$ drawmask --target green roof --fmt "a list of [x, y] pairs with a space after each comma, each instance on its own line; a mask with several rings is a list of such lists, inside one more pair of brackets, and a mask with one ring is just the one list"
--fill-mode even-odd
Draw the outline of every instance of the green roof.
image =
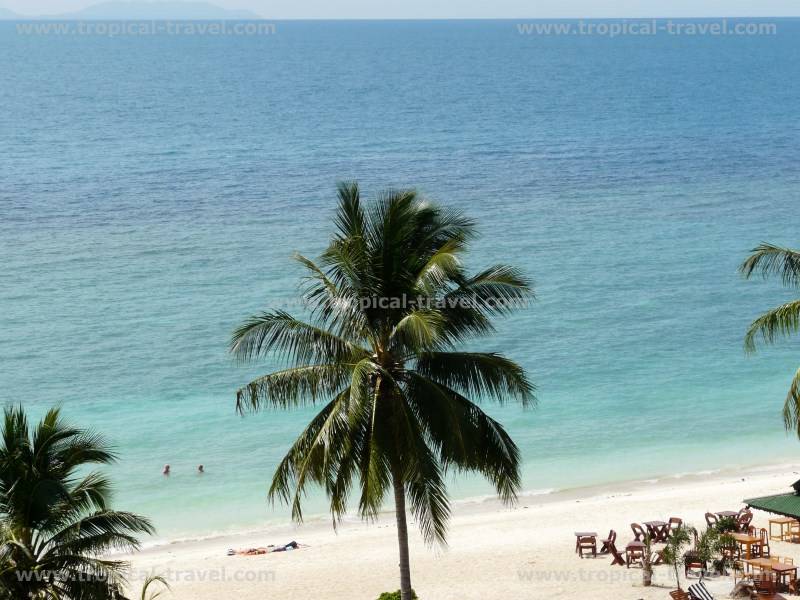
[[744, 503], [753, 508], [785, 516], [800, 519], [800, 496], [793, 493], [788, 493], [744, 500]]

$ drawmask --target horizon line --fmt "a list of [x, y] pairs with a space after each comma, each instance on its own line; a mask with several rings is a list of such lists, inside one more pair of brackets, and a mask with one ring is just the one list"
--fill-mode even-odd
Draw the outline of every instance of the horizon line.
[[[258, 15], [250, 17], [228, 17], [222, 16], [217, 18], [201, 17], [181, 17], [180, 20], [209, 21], [219, 21], [223, 20], [240, 21], [255, 21], [266, 20], [273, 21], [312, 22], [343, 22], [347, 21], [382, 22], [477, 21], [509, 21], [528, 20], [551, 21], [608, 20], [654, 20], [679, 19], [800, 19], [800, 13], [793, 15], [730, 15], [708, 16], [628, 16], [544, 17], [527, 16], [509, 17], [384, 17], [380, 18], [370, 17], [286, 17], [274, 18]], [[30, 15], [18, 13], [10, 9], [6, 9], [15, 14], [11, 17], [0, 19], [8, 21], [36, 19], [91, 20], [135, 21], [139, 20], [166, 21], [175, 19], [160, 17], [123, 17], [119, 18], [87, 17], [72, 16], [76, 13]]]

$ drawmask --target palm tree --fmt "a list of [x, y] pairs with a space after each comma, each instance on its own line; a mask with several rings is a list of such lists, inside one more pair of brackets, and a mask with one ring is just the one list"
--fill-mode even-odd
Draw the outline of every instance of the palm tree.
[[146, 518], [130, 513], [108, 509], [110, 483], [106, 477], [97, 472], [85, 470], [92, 464], [106, 465], [114, 461], [114, 456], [100, 436], [90, 431], [74, 428], [64, 423], [57, 408], [50, 410], [32, 430], [23, 408], [5, 408], [0, 451], [0, 521], [2, 528], [0, 552], [0, 594], [14, 599], [105, 600], [122, 597], [121, 588], [127, 566], [124, 562], [100, 558], [107, 551], [130, 551], [138, 548], [137, 534], [150, 534], [154, 530]]
[[358, 509], [362, 518], [376, 518], [389, 492], [393, 491], [399, 544], [401, 599], [412, 599], [406, 514], [407, 501], [427, 543], [444, 543], [450, 508], [444, 477], [448, 470], [480, 472], [493, 484], [502, 500], [512, 503], [520, 486], [519, 450], [502, 426], [473, 402], [479, 398], [533, 403], [533, 388], [522, 368], [501, 354], [457, 351], [457, 346], [468, 338], [493, 332], [492, 317], [508, 313], [533, 297], [529, 282], [515, 269], [500, 264], [467, 276], [461, 259], [474, 232], [474, 223], [457, 212], [422, 201], [414, 191], [387, 192], [370, 207], [363, 207], [357, 183], [339, 185], [339, 206], [335, 221], [337, 232], [317, 263], [297, 254], [296, 258], [307, 271], [303, 296], [309, 307], [308, 323], [280, 310], [268, 311], [249, 318], [232, 334], [231, 351], [238, 359], [249, 360], [274, 355], [287, 363], [287, 368], [256, 379], [237, 392], [237, 411], [254, 411], [265, 407], [286, 408], [323, 402], [322, 409], [304, 429], [277, 468], [268, 495], [291, 505], [294, 520], [302, 521], [301, 499], [310, 482], [325, 488], [335, 524], [345, 513], [354, 479], [359, 481]]
[[[763, 243], [751, 251], [753, 253], [740, 265], [740, 272], [748, 279], [755, 273], [760, 273], [764, 278], [779, 276], [784, 286], [796, 289], [800, 287], [800, 252], [768, 243]], [[745, 347], [747, 352], [755, 352], [759, 340], [768, 344], [775, 342], [777, 338], [797, 332], [800, 325], [800, 298], [783, 304], [763, 314], [750, 325], [745, 338]], [[800, 369], [794, 376], [783, 407], [783, 420], [787, 431], [795, 431], [800, 438]]]

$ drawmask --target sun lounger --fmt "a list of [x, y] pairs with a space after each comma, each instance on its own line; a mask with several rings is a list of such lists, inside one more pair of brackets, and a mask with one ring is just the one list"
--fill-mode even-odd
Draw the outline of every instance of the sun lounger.
[[713, 596], [707, 589], [702, 581], [695, 584], [689, 586], [688, 590], [692, 600], [714, 600]]

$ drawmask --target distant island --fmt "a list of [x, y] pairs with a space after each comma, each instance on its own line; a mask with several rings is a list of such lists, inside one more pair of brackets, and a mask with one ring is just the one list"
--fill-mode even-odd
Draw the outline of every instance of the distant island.
[[227, 9], [210, 3], [198, 1], [172, 1], [158, 2], [136, 0], [132, 1], [111, 1], [99, 3], [74, 12], [51, 15], [22, 15], [0, 7], [0, 20], [38, 19], [93, 20], [217, 20], [223, 19], [240, 20], [262, 19], [260, 15], [251, 11]]

